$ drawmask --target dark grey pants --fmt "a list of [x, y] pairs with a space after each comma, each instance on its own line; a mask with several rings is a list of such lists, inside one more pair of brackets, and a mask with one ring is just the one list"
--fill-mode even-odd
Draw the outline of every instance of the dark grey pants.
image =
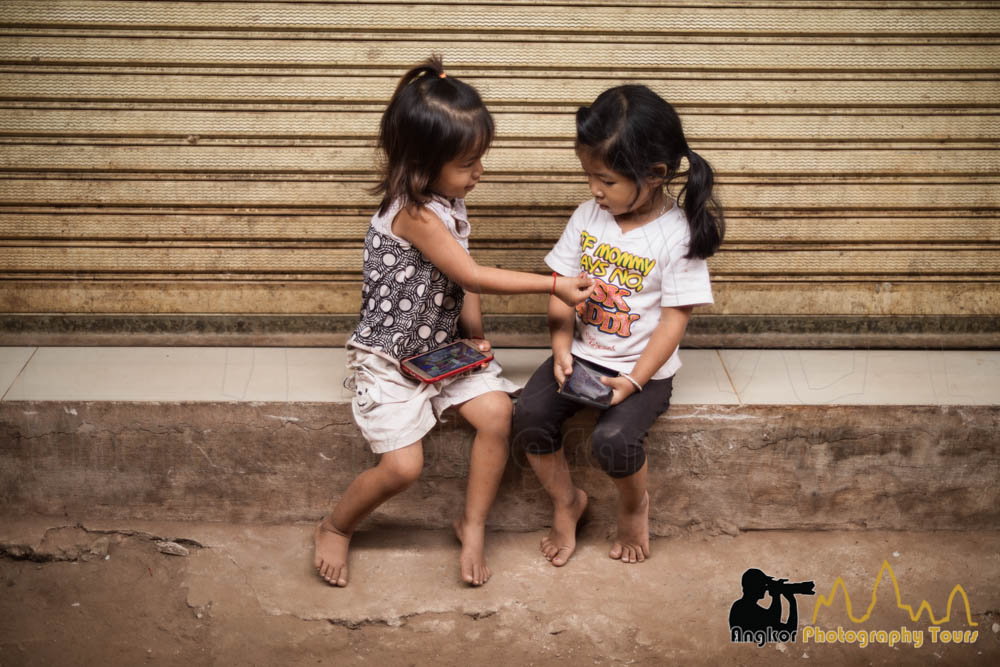
[[[657, 417], [668, 409], [672, 390], [672, 377], [648, 382], [641, 392], [633, 393], [621, 403], [602, 411], [591, 437], [593, 454], [607, 474], [616, 478], [628, 477], [641, 469], [646, 460], [643, 440]], [[534, 373], [520, 394], [515, 409], [512, 428], [512, 445], [522, 447], [528, 453], [537, 455], [554, 453], [562, 447], [561, 427], [566, 420], [585, 406], [560, 395], [553, 373], [554, 361], [551, 356]]]

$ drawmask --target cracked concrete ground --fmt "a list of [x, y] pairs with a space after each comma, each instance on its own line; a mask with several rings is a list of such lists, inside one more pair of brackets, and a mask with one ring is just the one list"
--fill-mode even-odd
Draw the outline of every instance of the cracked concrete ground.
[[[999, 664], [1000, 654], [1000, 532], [757, 532], [715, 536], [698, 533], [654, 540], [652, 559], [640, 565], [625, 565], [607, 559], [606, 526], [591, 524], [581, 531], [580, 548], [567, 568], [553, 569], [536, 551], [541, 533], [494, 532], [488, 536], [488, 555], [494, 578], [477, 590], [460, 584], [457, 567], [458, 545], [449, 532], [386, 527], [356, 534], [348, 588], [335, 590], [318, 580], [312, 571], [311, 525], [74, 521], [37, 517], [0, 521], [0, 665], [158, 664], [163, 665], [421, 665], [788, 664]], [[839, 576], [845, 584], [829, 608], [820, 607], [813, 626], [816, 597], [799, 597], [799, 635], [794, 643], [731, 644], [727, 620], [730, 606], [740, 595], [740, 575], [752, 566], [780, 578], [815, 581], [817, 593], [829, 594]], [[803, 642], [805, 626], [862, 630], [924, 630], [922, 647]], [[933, 643], [926, 611], [914, 622], [896, 601], [918, 608], [925, 599], [935, 620], [945, 616], [956, 584], [968, 595], [969, 618], [961, 595], [955, 595], [945, 630], [977, 631], [974, 643]], [[857, 624], [848, 617], [842, 590], [847, 590], [856, 619], [868, 608], [884, 561], [892, 568], [881, 578], [869, 619]]]

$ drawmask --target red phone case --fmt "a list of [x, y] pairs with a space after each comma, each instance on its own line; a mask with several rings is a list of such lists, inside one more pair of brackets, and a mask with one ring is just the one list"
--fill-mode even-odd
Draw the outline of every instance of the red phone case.
[[463, 373], [487, 364], [491, 362], [494, 358], [492, 351], [488, 352], [479, 352], [488, 356], [485, 358], [430, 379], [421, 377], [415, 374], [403, 365], [406, 362], [429, 354], [430, 352], [412, 356], [401, 360], [400, 365], [401, 371], [408, 376], [428, 384], [459, 374]]

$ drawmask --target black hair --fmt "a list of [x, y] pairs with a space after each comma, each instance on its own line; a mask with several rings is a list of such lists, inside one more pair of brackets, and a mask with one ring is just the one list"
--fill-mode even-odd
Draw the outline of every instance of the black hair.
[[[687, 181], [678, 194], [678, 202], [685, 212], [690, 230], [690, 245], [687, 257], [707, 258], [717, 250], [725, 234], [725, 222], [721, 207], [713, 196], [714, 175], [709, 163], [689, 148], [683, 132], [680, 118], [673, 107], [646, 86], [631, 84], [609, 89], [599, 95], [591, 106], [579, 108], [576, 115], [577, 127], [576, 145], [578, 150], [584, 148], [615, 172], [632, 180], [638, 188], [650, 177], [663, 175], [665, 188], [677, 176], [687, 176]], [[689, 168], [685, 173], [680, 170], [683, 157], [688, 158]], [[655, 166], [661, 163], [666, 165], [666, 175], [657, 173]]]
[[384, 214], [394, 200], [403, 198], [409, 203], [424, 205], [431, 196], [430, 187], [446, 163], [465, 154], [483, 155], [489, 147], [494, 137], [494, 122], [477, 91], [470, 85], [445, 74], [440, 56], [434, 56], [408, 71], [401, 79], [381, 119], [378, 146], [383, 155], [380, 182], [371, 190], [382, 197], [378, 214]]

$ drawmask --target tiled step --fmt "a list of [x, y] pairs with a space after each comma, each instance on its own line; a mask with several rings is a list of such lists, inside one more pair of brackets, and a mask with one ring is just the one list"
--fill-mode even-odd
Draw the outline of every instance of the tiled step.
[[[791, 528], [974, 529], [1000, 527], [1000, 352], [684, 350], [672, 408], [657, 421], [648, 438], [652, 530], [663, 536], [692, 526], [721, 531]], [[343, 351], [335, 349], [229, 348], [0, 348], [0, 384], [5, 392], [0, 407], [0, 501], [11, 510], [115, 518], [247, 521], [301, 520], [322, 516], [356, 474], [376, 462], [351, 419], [348, 393], [342, 388]], [[379, 509], [375, 522], [443, 527], [462, 501], [472, 431], [457, 419], [438, 426], [426, 440], [424, 475], [415, 486]], [[501, 529], [535, 529], [548, 522], [549, 504], [521, 454], [514, 452], [490, 522]], [[596, 519], [612, 519], [614, 487], [592, 462], [586, 437], [595, 415], [584, 412], [567, 425], [567, 448], [577, 481], [592, 494]], [[498, 350], [508, 376], [522, 384], [546, 354], [544, 350]]]
[[[349, 400], [350, 395], [343, 387], [344, 349], [338, 348], [89, 347], [0, 347], [0, 396], [6, 401], [112, 400], [119, 401], [213, 401], [217, 402], [270, 401], [336, 402]], [[825, 404], [846, 405], [1000, 405], [1000, 352], [984, 351], [864, 350], [770, 350], [748, 349], [708, 350], [682, 349], [683, 367], [676, 379], [672, 404], [765, 405]], [[521, 385], [548, 355], [547, 349], [496, 349], [496, 355], [509, 378]]]

